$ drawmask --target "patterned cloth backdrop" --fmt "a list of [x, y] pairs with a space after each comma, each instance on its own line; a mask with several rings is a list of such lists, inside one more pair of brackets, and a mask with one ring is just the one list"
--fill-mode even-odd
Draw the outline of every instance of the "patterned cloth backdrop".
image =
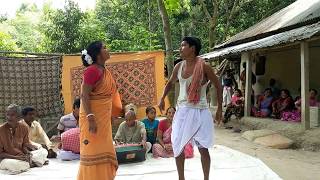
[[[144, 106], [152, 105], [157, 103], [156, 85], [155, 74], [155, 59], [153, 58], [143, 60], [137, 60], [124, 62], [110, 63], [107, 64], [107, 67], [111, 72], [117, 84], [118, 90], [121, 95], [123, 106], [129, 103], [133, 103], [139, 107]], [[85, 67], [80, 66], [78, 67], [71, 68], [72, 85], [71, 87], [72, 97], [78, 97], [80, 94], [80, 89], [84, 68]]]
[[64, 109], [61, 92], [61, 72], [62, 64], [60, 56], [30, 57], [6, 57], [0, 56], [0, 119], [4, 120], [6, 107], [10, 104], [13, 103], [23, 106], [31, 106], [37, 109], [38, 115], [41, 119], [46, 119], [46, 117], [58, 117], [62, 115]]

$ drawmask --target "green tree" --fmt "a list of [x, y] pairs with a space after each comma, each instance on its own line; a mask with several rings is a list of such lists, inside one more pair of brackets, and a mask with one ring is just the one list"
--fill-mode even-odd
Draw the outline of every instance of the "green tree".
[[13, 37], [17, 45], [22, 51], [35, 52], [40, 52], [42, 47], [41, 48], [42, 36], [37, 26], [39, 22], [40, 18], [40, 10], [33, 4], [22, 4], [20, 8], [17, 10], [15, 18], [3, 20], [1, 24], [0, 22], [0, 29]]
[[[180, 27], [180, 35], [191, 35], [200, 37], [202, 40], [204, 48], [204, 52], [210, 51], [215, 45], [224, 41], [230, 37], [244, 30], [270, 15], [294, 2], [296, 0], [276, 0], [272, 1], [268, 0], [261, 0], [257, 1], [251, 0], [184, 0], [179, 2], [180, 11], [170, 18], [175, 18], [177, 24], [172, 27]], [[177, 28], [172, 30], [174, 34], [179, 33]], [[174, 36], [174, 41], [179, 36]]]
[[104, 29], [107, 34], [108, 39], [108, 43], [112, 51], [131, 51], [150, 50], [161, 49], [163, 48], [160, 30], [161, 21], [157, 18], [158, 12], [155, 2], [151, 1], [120, 0], [97, 0], [97, 6], [96, 11], [97, 17], [104, 25]]
[[0, 23], [1, 23], [5, 21], [9, 19], [8, 18], [6, 14], [0, 14]]
[[83, 17], [80, 22], [79, 37], [77, 41], [79, 45], [79, 48], [82, 49], [86, 48], [90, 43], [94, 41], [99, 40], [106, 42], [108, 41], [107, 34], [104, 29], [103, 27], [104, 27], [101, 21], [100, 21], [96, 18], [96, 14], [92, 11], [88, 11], [90, 12], [85, 12]]
[[45, 8], [44, 14], [44, 18], [41, 25], [45, 39], [43, 43], [45, 50], [49, 52], [66, 53], [73, 53], [80, 52], [82, 46], [79, 44], [81, 36], [81, 22], [84, 18], [84, 14], [81, 10], [77, 4], [70, 0], [67, 0], [63, 9], [53, 10], [49, 7]]
[[[182, 36], [196, 36], [200, 38], [204, 47], [202, 53], [210, 51], [213, 46], [224, 41], [233, 35], [253, 25], [262, 19], [270, 15], [293, 2], [295, 0], [261, 0], [257, 1], [251, 0], [160, 0], [155, 1], [149, 0], [142, 1], [130, 0], [97, 0], [96, 10], [90, 11], [82, 12], [78, 5], [71, 0], [67, 0], [63, 9], [52, 9], [48, 3], [40, 10], [33, 4], [22, 4], [18, 10], [14, 18], [8, 19], [6, 15], [0, 15], [0, 30], [11, 36], [21, 51], [43, 52], [78, 53], [91, 42], [95, 40], [101, 40], [106, 41], [112, 51], [134, 51], [147, 50], [166, 49], [167, 61], [170, 71], [173, 61], [172, 50], [178, 50]], [[165, 13], [161, 12], [159, 8], [159, 2], [163, 2], [167, 16], [164, 18]], [[167, 29], [170, 25], [170, 34]]]
[[1, 32], [0, 30], [0, 51], [17, 51], [18, 49], [18, 48], [14, 40], [11, 36], [11, 35], [4, 32]]
[[[170, 77], [173, 71], [174, 66], [173, 49], [172, 41], [171, 28], [170, 24], [169, 17], [165, 4], [166, 3], [162, 0], [157, 0], [160, 14], [161, 16], [163, 26], [163, 30], [165, 42], [166, 52], [166, 65], [168, 73], [168, 78]], [[170, 104], [174, 105], [174, 98], [175, 94], [174, 93], [174, 89], [172, 89], [169, 93], [168, 95]], [[169, 3], [168, 6], [172, 5], [172, 7], [170, 8], [176, 9], [176, 4], [168, 1], [167, 3]]]

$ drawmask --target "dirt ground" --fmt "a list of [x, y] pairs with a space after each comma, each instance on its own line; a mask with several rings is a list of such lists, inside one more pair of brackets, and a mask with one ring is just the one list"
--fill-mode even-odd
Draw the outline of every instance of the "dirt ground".
[[299, 150], [289, 149], [283, 150], [267, 148], [249, 141], [241, 137], [241, 133], [235, 133], [231, 130], [226, 129], [223, 127], [216, 127], [215, 132], [215, 144], [223, 145], [239, 151], [244, 153], [258, 158], [261, 160], [284, 180], [320, 180], [320, 152], [314, 152]]

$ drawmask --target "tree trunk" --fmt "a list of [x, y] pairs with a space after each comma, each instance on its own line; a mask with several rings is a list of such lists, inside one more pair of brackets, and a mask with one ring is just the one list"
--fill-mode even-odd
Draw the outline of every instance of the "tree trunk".
[[151, 9], [150, 4], [150, 0], [148, 0], [148, 19], [149, 23], [148, 21], [149, 25], [149, 34], [150, 32], [149, 41], [149, 50], [151, 50], [152, 44], [152, 38], [151, 34], [152, 30], [151, 25], [151, 11], [150, 7]]
[[[157, 0], [160, 13], [162, 19], [164, 35], [165, 40], [166, 52], [166, 62], [168, 74], [168, 78], [171, 76], [174, 66], [173, 50], [172, 45], [172, 40], [170, 24], [168, 14], [164, 4], [163, 0]], [[174, 100], [174, 88], [172, 88], [168, 95], [171, 106], [173, 106], [175, 105]]]
[[219, 3], [218, 5], [218, 0], [212, 0], [213, 8], [213, 13], [212, 15], [210, 14], [206, 4], [204, 1], [205, 0], [198, 0], [199, 3], [202, 7], [207, 18], [209, 22], [208, 26], [209, 40], [209, 51], [212, 50], [215, 45], [216, 41], [216, 34], [215, 30], [217, 25], [218, 13], [219, 7], [218, 9]]
[[228, 19], [225, 26], [225, 30], [223, 31], [225, 31], [223, 35], [222, 41], [225, 41], [228, 37], [229, 34], [230, 20]]
[[212, 50], [214, 47], [216, 43], [216, 33], [217, 19], [218, 17], [217, 16], [219, 15], [215, 14], [214, 14], [210, 20], [209, 25], [209, 50]]
[[209, 28], [209, 51], [210, 51], [214, 48], [216, 39], [215, 29], [215, 25], [214, 22], [210, 21]]
[[188, 35], [188, 36], [192, 36], [193, 35], [194, 23], [195, 22], [191, 21], [189, 30]]
[[186, 31], [184, 23], [181, 23], [181, 39], [185, 37], [186, 33]]

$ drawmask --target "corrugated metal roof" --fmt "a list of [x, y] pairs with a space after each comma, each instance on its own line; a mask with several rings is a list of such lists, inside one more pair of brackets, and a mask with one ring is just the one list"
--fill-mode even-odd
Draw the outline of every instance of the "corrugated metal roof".
[[258, 23], [244, 31], [237, 34], [222, 44], [216, 46], [215, 48], [221, 48], [226, 47], [230, 44], [252, 37], [254, 37], [260, 34], [263, 34], [274, 31], [300, 23], [302, 23], [315, 18], [320, 17], [320, 0], [297, 0], [297, 1], [288, 6]]
[[210, 59], [218, 57], [232, 54], [236, 54], [242, 52], [269, 47], [270, 47], [287, 43], [291, 43], [297, 41], [311, 38], [319, 32], [320, 32], [320, 22], [317, 22], [317, 23], [310, 25], [303, 26], [289, 31], [284, 32], [274, 35], [261, 39], [234, 46], [229, 47], [215, 50], [215, 51], [202, 55], [201, 57], [208, 59]]

